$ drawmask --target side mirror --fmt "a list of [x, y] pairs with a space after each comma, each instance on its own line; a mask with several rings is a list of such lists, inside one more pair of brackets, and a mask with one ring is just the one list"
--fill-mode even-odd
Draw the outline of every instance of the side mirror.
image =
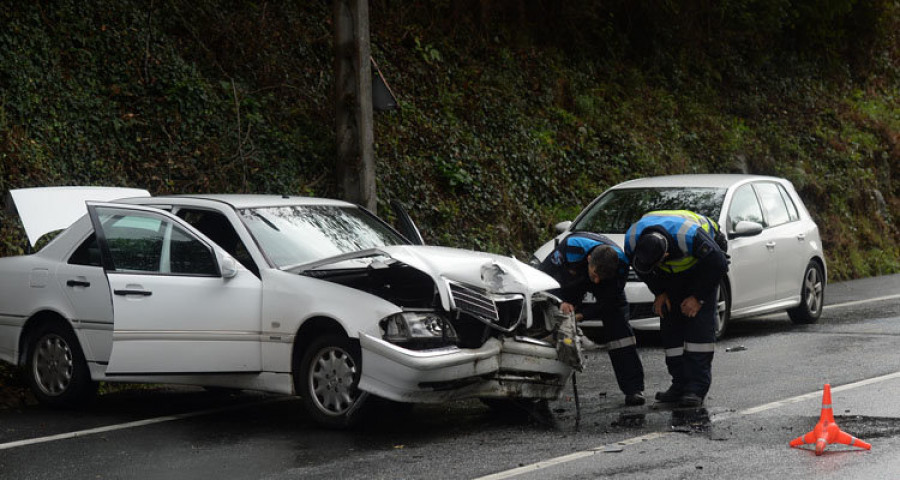
[[562, 221], [564, 222], [557, 223], [554, 228], [557, 232], [558, 233], [562, 233], [568, 230], [572, 223], [572, 221]]
[[238, 272], [238, 266], [236, 261], [232, 257], [228, 256], [223, 258], [220, 262], [220, 270], [223, 278], [229, 279], [235, 277]]
[[763, 230], [763, 226], [757, 222], [745, 221], [739, 221], [735, 226], [734, 230], [731, 235], [732, 238], [745, 237], [754, 236], [760, 234]]

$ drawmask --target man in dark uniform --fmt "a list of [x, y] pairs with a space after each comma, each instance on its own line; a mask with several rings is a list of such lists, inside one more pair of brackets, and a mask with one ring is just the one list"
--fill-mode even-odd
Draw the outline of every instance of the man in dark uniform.
[[656, 296], [653, 307], [654, 311], [661, 319], [661, 334], [667, 368], [672, 378], [672, 384], [666, 391], [658, 392], [655, 399], [661, 402], [679, 402], [681, 406], [694, 407], [702, 405], [711, 384], [711, 367], [714, 351], [718, 293], [720, 282], [728, 267], [727, 257], [717, 242], [718, 226], [708, 218], [690, 211], [651, 211], [630, 227], [626, 234], [625, 251], [636, 273]]
[[[538, 268], [554, 277], [562, 287], [556, 292], [563, 301], [561, 308], [562, 313], [576, 313], [576, 321], [585, 318], [598, 318], [604, 322], [603, 332], [605, 343], [619, 387], [625, 395], [625, 405], [634, 406], [644, 404], [644, 374], [641, 360], [637, 352], [635, 336], [628, 322], [629, 306], [624, 292], [624, 288], [629, 268], [624, 252], [613, 242], [605, 236], [586, 232], [574, 232], [563, 239]], [[589, 290], [597, 302], [582, 309], [582, 299]]]

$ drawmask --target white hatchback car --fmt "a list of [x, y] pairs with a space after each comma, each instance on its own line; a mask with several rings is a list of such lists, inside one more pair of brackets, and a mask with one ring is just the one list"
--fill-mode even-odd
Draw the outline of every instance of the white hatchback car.
[[[818, 229], [791, 183], [785, 179], [765, 176], [729, 174], [707, 174], [652, 177], [627, 181], [610, 188], [594, 200], [573, 221], [558, 223], [559, 239], [574, 231], [586, 231], [604, 234], [623, 247], [625, 231], [645, 213], [655, 210], [689, 210], [706, 215], [716, 221], [727, 237], [730, 268], [719, 289], [717, 338], [723, 335], [730, 319], [753, 316], [786, 310], [793, 322], [801, 324], [816, 322], [821, 314], [826, 280], [826, 263]], [[652, 312], [653, 293], [631, 272], [626, 288], [626, 295], [631, 305], [631, 324], [636, 329], [659, 329], [659, 319]], [[580, 325], [587, 336], [596, 337], [596, 328], [603, 326], [599, 320], [587, 320]], [[555, 239], [538, 248], [532, 263], [543, 260], [554, 247]]]
[[12, 195], [31, 242], [52, 229], [69, 226], [35, 254], [0, 259], [0, 360], [23, 367], [37, 399], [49, 404], [77, 403], [91, 396], [98, 381], [172, 383], [299, 394], [313, 419], [324, 425], [344, 427], [359, 419], [370, 394], [401, 402], [440, 402], [462, 398], [542, 400], [558, 397], [578, 362], [562, 357], [552, 337], [563, 317], [558, 314], [558, 299], [546, 293], [559, 285], [550, 277], [513, 258], [458, 249], [415, 245], [365, 209], [342, 201], [288, 196], [214, 195], [151, 197], [145, 191], [79, 187], [13, 190]]

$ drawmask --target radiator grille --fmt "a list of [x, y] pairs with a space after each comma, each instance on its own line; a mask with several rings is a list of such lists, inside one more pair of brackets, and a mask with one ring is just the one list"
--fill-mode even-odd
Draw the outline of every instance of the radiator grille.
[[495, 300], [487, 291], [449, 281], [450, 290], [455, 308], [461, 313], [472, 317], [494, 328], [509, 332], [516, 328], [522, 320], [525, 312], [524, 308], [526, 303], [522, 295], [502, 295]]

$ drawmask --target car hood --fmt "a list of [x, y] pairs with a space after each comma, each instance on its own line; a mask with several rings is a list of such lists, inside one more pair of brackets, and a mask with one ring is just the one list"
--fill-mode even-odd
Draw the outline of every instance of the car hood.
[[88, 187], [66, 186], [64, 187], [42, 187], [10, 190], [11, 203], [19, 214], [31, 247], [45, 234], [68, 227], [87, 212], [85, 201], [109, 201], [130, 197], [150, 197], [149, 192], [143, 189], [112, 187]]
[[380, 247], [333, 257], [290, 269], [297, 272], [322, 269], [360, 267], [360, 260], [372, 269], [395, 262], [400, 262], [425, 273], [433, 279], [438, 287], [445, 308], [449, 308], [450, 300], [448, 282], [457, 282], [481, 288], [487, 291], [498, 294], [519, 293], [530, 297], [538, 292], [559, 288], [559, 284], [551, 277], [514, 258], [488, 253], [446, 247], [402, 245]]

